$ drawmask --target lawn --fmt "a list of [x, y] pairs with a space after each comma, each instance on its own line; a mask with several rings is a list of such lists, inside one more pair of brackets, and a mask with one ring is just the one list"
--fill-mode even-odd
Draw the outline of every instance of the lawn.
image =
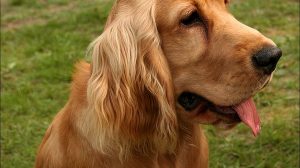
[[[46, 129], [57, 112], [67, 102], [73, 65], [78, 60], [85, 59], [86, 49], [90, 42], [100, 34], [112, 3], [108, 0], [26, 0], [1, 0], [1, 167], [6, 168], [26, 168], [33, 167], [37, 148]], [[255, 97], [262, 121], [262, 130], [259, 137], [253, 138], [249, 129], [241, 124], [235, 129], [225, 134], [209, 126], [205, 126], [210, 145], [210, 168], [238, 167], [257, 168], [299, 168], [299, 2], [295, 0], [233, 0], [230, 9], [239, 20], [257, 29], [267, 36], [274, 40], [283, 51], [283, 56], [270, 85]]]

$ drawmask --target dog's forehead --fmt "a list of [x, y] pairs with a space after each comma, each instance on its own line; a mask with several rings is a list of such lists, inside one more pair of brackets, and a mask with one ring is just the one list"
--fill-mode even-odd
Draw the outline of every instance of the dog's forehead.
[[159, 9], [160, 12], [165, 13], [169, 12], [168, 13], [173, 16], [179, 13], [187, 8], [191, 8], [194, 7], [200, 9], [204, 8], [209, 9], [213, 9], [222, 10], [226, 9], [226, 5], [224, 4], [228, 1], [222, 0], [158, 0], [156, 4], [156, 8]]
[[156, 2], [160, 3], [167, 4], [171, 5], [174, 4], [186, 3], [194, 5], [198, 5], [213, 4], [222, 4], [230, 2], [227, 0], [159, 0]]
[[174, 23], [188, 12], [194, 9], [202, 10], [202, 14], [207, 13], [205, 14], [214, 13], [218, 13], [218, 11], [223, 11], [227, 12], [224, 0], [158, 0], [156, 4], [157, 14], [157, 22], [162, 21], [164, 25], [165, 24], [169, 24], [167, 22], [171, 23], [170, 24]]

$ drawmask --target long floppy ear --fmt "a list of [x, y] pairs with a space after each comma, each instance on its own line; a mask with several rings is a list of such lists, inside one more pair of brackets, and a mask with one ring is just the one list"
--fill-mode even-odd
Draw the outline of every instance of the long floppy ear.
[[97, 126], [101, 134], [99, 144], [100, 149], [104, 152], [115, 151], [115, 147], [119, 148], [118, 150], [125, 153], [132, 148], [139, 148], [139, 150], [158, 150], [162, 152], [171, 151], [175, 149], [177, 136], [177, 120], [175, 109], [172, 81], [167, 62], [161, 50], [159, 42], [159, 38], [155, 23], [154, 4], [152, 0], [142, 1], [136, 0], [133, 4], [128, 1], [119, 2], [118, 7], [114, 7], [118, 12], [102, 34], [92, 44], [93, 48], [92, 59], [92, 73], [88, 85], [88, 91], [87, 95], [89, 107], [89, 111], [97, 115]]
[[117, 16], [118, 7], [120, 3], [120, 0], [116, 0], [114, 3], [108, 16], [104, 27], [104, 30], [111, 24], [114, 19], [115, 21], [116, 14]]

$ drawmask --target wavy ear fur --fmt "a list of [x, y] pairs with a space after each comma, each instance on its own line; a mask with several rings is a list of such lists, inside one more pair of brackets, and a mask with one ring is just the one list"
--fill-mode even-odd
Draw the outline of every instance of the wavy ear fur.
[[137, 149], [145, 152], [173, 152], [176, 146], [177, 132], [177, 117], [175, 112], [175, 108], [172, 81], [168, 66], [160, 47], [159, 37], [155, 23], [154, 2], [151, 0], [143, 1], [135, 0], [134, 3], [119, 1], [116, 4], [114, 15], [114, 19], [110, 21], [102, 35], [97, 38], [92, 44], [92, 72], [87, 91], [88, 109], [85, 117], [86, 123], [92, 124], [98, 129], [88, 129], [84, 123], [83, 128], [89, 138], [97, 138], [98, 144], [92, 144], [104, 153], [116, 152], [117, 150], [122, 155], [127, 155], [131, 151]]

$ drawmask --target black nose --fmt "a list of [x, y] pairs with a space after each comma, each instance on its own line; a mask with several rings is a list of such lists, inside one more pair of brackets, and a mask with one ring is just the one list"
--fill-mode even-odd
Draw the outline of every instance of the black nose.
[[253, 54], [252, 60], [256, 68], [263, 71], [263, 72], [267, 74], [271, 74], [274, 70], [278, 61], [282, 55], [282, 51], [279, 48], [275, 47], [267, 47], [265, 48], [264, 48], [259, 51], [254, 55]]

